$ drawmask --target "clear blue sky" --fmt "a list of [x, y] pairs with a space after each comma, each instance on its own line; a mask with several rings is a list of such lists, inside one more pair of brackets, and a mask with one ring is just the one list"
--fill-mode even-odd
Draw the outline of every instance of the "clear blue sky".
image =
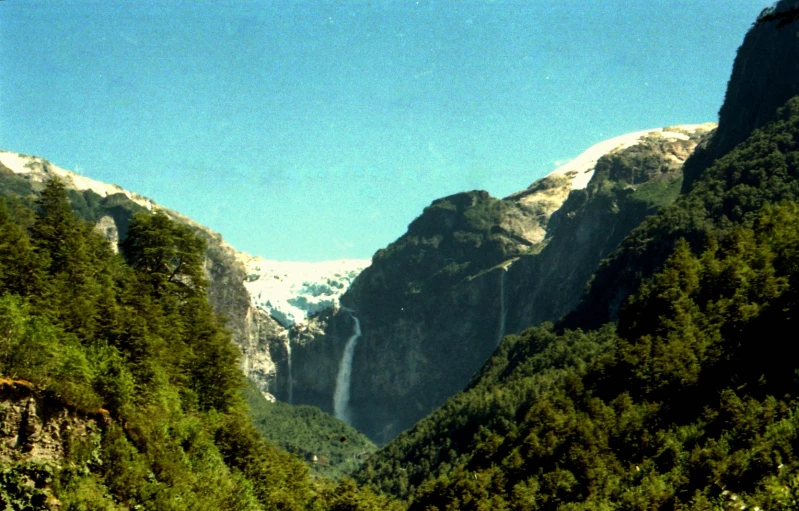
[[0, 148], [43, 157], [58, 165], [143, 194], [218, 231], [237, 249], [274, 259], [315, 261], [348, 257], [366, 258], [405, 232], [407, 226], [433, 199], [461, 191], [482, 188], [499, 197], [521, 189], [596, 142], [628, 132], [672, 124], [716, 121], [736, 50], [752, 22], [770, 0], [705, 0], [347, 1], [133, 1], [4, 0], [0, 2]]

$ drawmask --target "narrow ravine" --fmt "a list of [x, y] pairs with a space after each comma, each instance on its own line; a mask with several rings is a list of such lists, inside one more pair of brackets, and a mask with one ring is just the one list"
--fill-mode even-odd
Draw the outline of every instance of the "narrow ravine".
[[354, 355], [354, 351], [358, 340], [361, 335], [360, 320], [350, 313], [350, 316], [354, 322], [353, 332], [347, 341], [341, 360], [337, 377], [334, 395], [334, 413], [335, 417], [351, 425], [351, 420], [349, 407], [352, 370], [352, 366]]

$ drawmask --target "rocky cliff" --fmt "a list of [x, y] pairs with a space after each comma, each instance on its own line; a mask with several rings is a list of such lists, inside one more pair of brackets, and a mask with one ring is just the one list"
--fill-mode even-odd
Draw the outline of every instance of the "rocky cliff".
[[[92, 414], [81, 413], [56, 400], [51, 399], [37, 391], [30, 382], [0, 378], [0, 467], [4, 468], [0, 474], [0, 485], [19, 495], [26, 495], [37, 509], [60, 509], [61, 504], [52, 493], [50, 485], [54, 471], [68, 461], [74, 463], [75, 451], [90, 451], [99, 449], [101, 429], [112, 421], [104, 409]], [[19, 509], [13, 503], [4, 501], [4, 493], [0, 490], [0, 504], [9, 505], [4, 509]], [[75, 467], [82, 471], [85, 466]]]
[[36, 391], [33, 385], [25, 381], [0, 378], [0, 466], [8, 466], [21, 462], [45, 462], [60, 463], [67, 455], [70, 441], [80, 438], [86, 439], [109, 419], [107, 412], [101, 410], [94, 414], [86, 414], [77, 412], [60, 403], [52, 402]]
[[38, 158], [0, 151], [0, 182], [3, 194], [28, 201], [50, 176], [58, 176], [68, 185], [73, 208], [102, 231], [113, 245], [125, 236], [130, 217], [137, 211], [160, 209], [176, 220], [192, 227], [208, 242], [206, 272], [210, 283], [209, 298], [216, 311], [228, 319], [227, 324], [242, 352], [242, 369], [268, 397], [300, 404], [312, 404], [346, 419], [380, 443], [389, 440], [463, 388], [505, 335], [544, 321], [556, 319], [573, 308], [597, 265], [644, 218], [678, 195], [682, 164], [713, 126], [701, 125], [642, 131], [602, 142], [524, 190], [500, 200], [482, 191], [464, 192], [434, 201], [409, 227], [407, 233], [366, 261], [315, 263], [279, 263], [238, 253], [216, 233], [140, 195], [66, 171]]
[[776, 118], [777, 109], [784, 105], [788, 99], [799, 93], [799, 46], [796, 41], [799, 34], [799, 0], [781, 0], [773, 7], [764, 10], [745, 37], [737, 53], [723, 103], [719, 112], [719, 129], [706, 148], [699, 152], [687, 163], [684, 191], [688, 191], [700, 172], [718, 158], [726, 154], [753, 132]]
[[582, 189], [574, 189], [561, 208], [554, 213], [549, 222], [546, 246], [535, 256], [521, 258], [510, 270], [508, 277], [511, 283], [507, 298], [512, 304], [508, 319], [508, 332], [518, 332], [527, 327], [547, 321], [553, 321], [568, 313], [578, 304], [587, 283], [603, 259], [616, 249], [629, 232], [661, 207], [674, 201], [679, 193], [682, 181], [681, 168], [692, 152], [710, 136], [715, 124], [666, 128], [662, 132], [654, 131], [640, 137], [635, 145], [617, 148], [597, 159], [590, 179]]
[[41, 158], [0, 150], [0, 195], [31, 203], [46, 181], [54, 176], [62, 180], [68, 188], [72, 207], [82, 218], [94, 223], [117, 251], [119, 241], [125, 237], [130, 219], [135, 212], [160, 210], [176, 221], [191, 227], [207, 244], [205, 269], [209, 284], [209, 300], [215, 311], [227, 320], [226, 325], [242, 352], [241, 369], [268, 398], [292, 402], [291, 343], [305, 344], [311, 339], [323, 334], [332, 311], [338, 308], [338, 300], [358, 274], [370, 264], [370, 260], [348, 260], [317, 263], [299, 263], [271, 261], [237, 251], [217, 233], [179, 213], [161, 206], [148, 198], [115, 185], [99, 182], [63, 169]]
[[[255, 308], [250, 313], [257, 342], [245, 357], [245, 362], [267, 356], [275, 365], [274, 377], [270, 379], [270, 391], [281, 401], [294, 403], [293, 345], [305, 346], [310, 340], [323, 336], [329, 319], [339, 308], [339, 299], [362, 270], [370, 264], [370, 260], [343, 260], [312, 263], [306, 262], [280, 262], [239, 253], [239, 259], [248, 271], [244, 285]], [[305, 390], [313, 386], [312, 378], [303, 377]], [[308, 403], [306, 398], [299, 402]]]

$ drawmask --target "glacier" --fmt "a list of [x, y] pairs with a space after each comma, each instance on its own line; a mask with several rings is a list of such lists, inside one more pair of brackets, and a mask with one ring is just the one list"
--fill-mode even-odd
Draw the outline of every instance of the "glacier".
[[262, 257], [249, 257], [244, 260], [247, 271], [247, 277], [244, 284], [255, 306], [266, 312], [286, 328], [302, 325], [310, 317], [324, 310], [339, 308], [339, 300], [360, 272], [371, 264], [370, 259], [347, 259], [319, 262], [294, 262], [269, 260]]

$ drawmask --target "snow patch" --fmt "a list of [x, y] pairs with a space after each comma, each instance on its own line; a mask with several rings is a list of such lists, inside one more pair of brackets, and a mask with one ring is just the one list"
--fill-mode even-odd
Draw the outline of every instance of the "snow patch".
[[713, 122], [703, 124], [689, 124], [646, 130], [623, 135], [606, 140], [592, 146], [574, 159], [552, 171], [549, 175], [565, 175], [571, 178], [571, 190], [585, 189], [593, 174], [596, 163], [601, 157], [630, 147], [637, 144], [643, 139], [654, 134], [659, 134], [664, 137], [673, 140], [677, 139], [688, 140], [693, 132], [709, 131], [717, 127]]
[[371, 264], [371, 259], [347, 259], [312, 263], [308, 262], [283, 262], [265, 259], [261, 257], [252, 257], [244, 261], [247, 269], [247, 279], [244, 284], [248, 291], [255, 306], [269, 314], [286, 328], [304, 323], [309, 317], [326, 309], [338, 309], [341, 297], [360, 272]]
[[62, 180], [67, 188], [74, 189], [80, 191], [91, 190], [102, 197], [121, 193], [134, 202], [150, 210], [157, 207], [153, 201], [139, 194], [128, 191], [117, 185], [100, 182], [61, 168], [41, 158], [5, 151], [0, 151], [0, 163], [17, 174], [26, 176], [33, 182], [43, 183], [52, 176], [56, 176]]

